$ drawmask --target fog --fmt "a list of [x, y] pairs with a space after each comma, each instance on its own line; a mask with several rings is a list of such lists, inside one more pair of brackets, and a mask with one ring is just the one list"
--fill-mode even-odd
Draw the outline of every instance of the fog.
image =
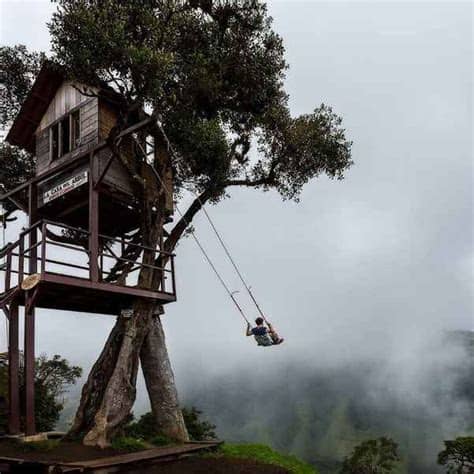
[[[269, 3], [276, 30], [283, 36], [290, 66], [286, 83], [293, 115], [310, 112], [323, 101], [341, 115], [353, 146], [354, 165], [341, 183], [322, 178], [307, 185], [299, 203], [283, 202], [276, 193], [233, 189], [230, 198], [209, 210], [266, 313], [287, 341], [280, 347], [264, 350], [243, 335], [245, 326], [191, 238], [182, 242], [177, 251], [178, 302], [167, 306], [164, 321], [169, 349], [182, 398], [218, 415], [226, 411], [218, 409], [215, 392], [233, 402], [231, 386], [243, 394], [253, 379], [252, 394], [258, 394], [258, 386], [289, 386], [292, 391], [317, 374], [329, 374], [345, 383], [366, 367], [372, 368], [358, 379], [370, 407], [387, 406], [387, 393], [407, 409], [403, 412], [408, 418], [420, 410], [445, 429], [440, 435], [462, 434], [472, 413], [465, 399], [453, 395], [456, 383], [453, 368], [463, 367], [473, 356], [455, 344], [446, 344], [445, 331], [473, 330], [472, 165], [472, 6], [470, 2], [308, 2], [281, 1]], [[97, 356], [114, 321], [111, 317], [38, 311], [37, 352], [59, 353], [88, 370]], [[45, 26], [53, 7], [48, 1], [22, 2], [2, 1], [2, 44], [24, 43], [35, 49], [48, 49], [48, 33]], [[196, 231], [252, 318], [257, 316], [203, 216], [196, 218]], [[146, 389], [140, 380], [135, 413], [147, 410]], [[258, 430], [250, 431], [252, 437], [259, 439]], [[8, 241], [16, 238], [11, 227]]]

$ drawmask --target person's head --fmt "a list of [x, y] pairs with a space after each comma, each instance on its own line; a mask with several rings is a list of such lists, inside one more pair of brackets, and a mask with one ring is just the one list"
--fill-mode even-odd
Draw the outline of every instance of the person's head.
[[259, 317], [257, 318], [256, 318], [255, 322], [257, 326], [259, 326], [263, 325], [264, 321], [263, 318]]

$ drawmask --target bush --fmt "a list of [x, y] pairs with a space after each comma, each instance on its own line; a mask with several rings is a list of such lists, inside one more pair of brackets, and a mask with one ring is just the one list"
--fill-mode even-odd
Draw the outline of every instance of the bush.
[[127, 436], [122, 436], [124, 437], [119, 437], [114, 439], [111, 444], [113, 449], [118, 451], [131, 452], [147, 449], [147, 446], [142, 440]]
[[206, 421], [200, 419], [202, 412], [195, 407], [188, 408], [184, 407], [182, 410], [184, 421], [189, 435], [192, 440], [198, 441], [213, 440], [217, 438], [215, 431], [216, 426]]
[[[182, 409], [183, 418], [189, 435], [192, 440], [197, 441], [211, 440], [216, 439], [216, 435], [214, 431], [215, 425], [200, 419], [202, 412], [194, 407]], [[138, 421], [133, 421], [133, 414], [129, 423], [125, 425], [123, 431], [125, 436], [135, 438], [139, 438], [153, 442], [152, 440], [164, 436], [156, 428], [154, 418], [152, 412], [148, 412], [140, 417]], [[167, 437], [168, 445], [171, 440]]]
[[151, 412], [148, 412], [142, 415], [138, 421], [133, 421], [133, 414], [131, 420], [124, 428], [124, 433], [126, 437], [140, 438], [146, 440], [150, 440], [160, 434], [155, 426], [154, 418]]
[[155, 445], [156, 446], [164, 446], [168, 445], [173, 444], [173, 440], [163, 435], [157, 435], [150, 440], [151, 444]]

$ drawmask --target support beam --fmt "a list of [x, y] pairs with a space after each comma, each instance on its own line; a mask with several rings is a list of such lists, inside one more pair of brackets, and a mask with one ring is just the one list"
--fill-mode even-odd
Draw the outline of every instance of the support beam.
[[31, 295], [28, 294], [25, 307], [29, 307], [28, 311], [25, 308], [25, 327], [24, 348], [25, 370], [25, 399], [26, 403], [25, 410], [25, 434], [28, 436], [36, 434], [35, 417], [35, 402], [34, 398], [35, 388], [35, 312], [34, 307], [30, 302]]
[[90, 280], [93, 282], [99, 282], [99, 269], [98, 262], [99, 244], [98, 240], [99, 228], [99, 193], [95, 184], [97, 173], [97, 160], [94, 160], [94, 155], [92, 152], [90, 156], [89, 177], [89, 254]]
[[[32, 435], [36, 433], [35, 422], [35, 402], [34, 398], [35, 392], [35, 315], [33, 292], [27, 292], [25, 300], [25, 323], [24, 346], [25, 370], [25, 431], [26, 435]], [[29, 185], [29, 222], [30, 228], [38, 221], [37, 205], [37, 184], [34, 183]], [[29, 245], [30, 249], [29, 270], [30, 275], [37, 272], [37, 235], [38, 229], [35, 229], [29, 233]]]
[[9, 363], [8, 367], [9, 381], [9, 385], [8, 396], [9, 402], [8, 431], [10, 435], [20, 434], [20, 405], [19, 382], [19, 325], [18, 304], [14, 300], [11, 304], [9, 312], [9, 336], [8, 357]]

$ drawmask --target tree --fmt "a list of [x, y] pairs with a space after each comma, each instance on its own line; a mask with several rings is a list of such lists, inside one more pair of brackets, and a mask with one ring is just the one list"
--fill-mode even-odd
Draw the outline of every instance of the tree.
[[[73, 366], [65, 359], [58, 354], [49, 359], [46, 355], [42, 355], [35, 360], [35, 399], [36, 411], [35, 415], [37, 428], [40, 431], [49, 431], [53, 430], [60, 417], [60, 414], [64, 406], [64, 402], [62, 398], [68, 386], [75, 384], [77, 380], [82, 374], [82, 369], [77, 366]], [[0, 386], [0, 396], [6, 396], [7, 391], [8, 373], [8, 364], [6, 358], [2, 358], [0, 362], [0, 380], [3, 382]], [[22, 364], [20, 368], [20, 396], [23, 400], [25, 395], [24, 376], [24, 365]], [[0, 426], [6, 427], [6, 412], [0, 415]], [[24, 420], [24, 414], [20, 417]], [[20, 406], [24, 406], [23, 402]]]
[[217, 436], [215, 432], [216, 426], [212, 424], [207, 421], [201, 419], [202, 412], [195, 407], [193, 405], [190, 409], [185, 407], [182, 410], [183, 416], [187, 430], [191, 439], [195, 441], [201, 441], [217, 439]]
[[[23, 102], [24, 101], [45, 58], [44, 53], [28, 51], [24, 45], [18, 45], [13, 47], [0, 47], [0, 130], [5, 129], [17, 115]], [[33, 175], [35, 163], [35, 157], [18, 148], [1, 141], [0, 146], [0, 190], [9, 191], [27, 180]], [[0, 219], [4, 222], [16, 208], [13, 204], [8, 201], [2, 203], [4, 207], [4, 215], [0, 215]]]
[[[168, 229], [164, 249], [171, 253], [205, 203], [217, 204], [233, 187], [242, 186], [266, 190], [275, 189], [285, 199], [297, 200], [303, 185], [323, 174], [340, 180], [351, 165], [351, 144], [346, 138], [340, 117], [323, 104], [311, 113], [294, 118], [290, 113], [283, 84], [286, 65], [282, 40], [274, 31], [265, 4], [257, 0], [143, 0], [134, 2], [85, 0], [58, 0], [58, 9], [49, 25], [54, 59], [70, 78], [92, 86], [111, 87], [121, 94], [119, 123], [110, 133], [108, 143], [113, 153], [120, 159], [120, 146], [116, 137], [127, 125], [137, 110], [146, 109], [153, 120], [148, 131], [155, 137], [160, 159], [154, 163], [160, 177], [172, 168], [176, 200], [188, 189], [198, 196], [187, 209], [182, 217]], [[188, 438], [179, 404], [161, 322], [153, 303], [138, 300], [134, 305], [132, 319], [119, 318], [85, 384], [71, 435], [84, 437], [85, 444], [106, 446], [125, 422], [135, 399], [135, 383], [140, 360], [157, 429], [166, 436], [180, 440]], [[163, 188], [156, 199], [150, 199], [152, 184], [140, 174], [140, 162], [145, 158], [137, 154], [135, 163], [126, 163], [136, 180], [136, 194], [142, 205], [142, 222], [136, 238], [145, 246], [156, 248], [166, 221], [163, 211]], [[160, 279], [159, 272], [144, 267], [138, 276], [141, 287], [154, 287]], [[151, 252], [145, 252], [144, 261], [154, 261]]]
[[445, 449], [438, 454], [438, 464], [446, 467], [448, 473], [453, 474], [466, 474], [474, 472], [474, 437], [470, 436], [466, 437], [458, 437], [454, 440], [450, 440], [444, 441]]
[[350, 456], [345, 457], [341, 471], [341, 474], [385, 474], [393, 472], [395, 463], [399, 460], [398, 451], [398, 445], [390, 438], [383, 437], [366, 441], [356, 446]]

